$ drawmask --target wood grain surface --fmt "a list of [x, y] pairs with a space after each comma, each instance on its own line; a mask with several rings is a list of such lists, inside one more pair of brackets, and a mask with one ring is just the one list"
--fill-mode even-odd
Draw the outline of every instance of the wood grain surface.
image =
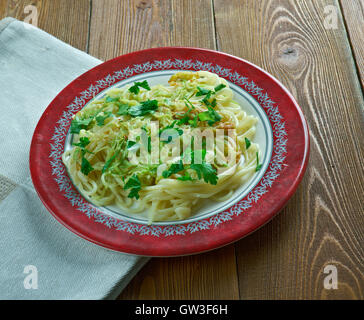
[[[217, 0], [215, 4], [215, 9], [218, 49], [247, 59], [267, 70], [283, 82], [294, 95], [304, 112], [310, 128], [311, 146], [310, 164], [303, 181], [295, 195], [279, 216], [263, 229], [238, 243], [236, 247], [241, 298], [282, 298], [286, 299], [303, 298], [363, 298], [364, 286], [364, 243], [363, 196], [364, 192], [363, 177], [363, 141], [364, 133], [362, 109], [363, 101], [352, 55], [341, 16], [337, 30], [326, 30], [323, 24], [325, 18], [324, 7], [333, 1], [263, 1], [255, 2], [227, 1]], [[337, 266], [339, 277], [339, 289], [330, 291], [323, 289], [324, 266], [331, 263]], [[241, 41], [231, 41], [232, 36]], [[231, 27], [241, 25], [245, 28]]]
[[344, 21], [346, 25], [349, 39], [356, 62], [357, 67], [362, 86], [364, 86], [364, 0], [341, 0], [340, 2], [345, 19]]
[[[303, 0], [299, 1], [281, 0], [196, 0], [170, 1], [134, 0], [126, 1], [108, 0], [106, 6], [103, 0], [36, 0], [30, 1], [0, 0], [0, 17], [13, 16], [20, 20], [25, 18], [24, 7], [29, 4], [36, 5], [39, 13], [38, 26], [62, 40], [103, 60], [109, 59], [124, 53], [151, 47], [166, 46], [193, 46], [220, 50], [247, 59], [267, 70], [280, 80], [293, 94], [302, 108], [310, 126], [311, 148], [310, 163], [301, 185], [284, 210], [268, 224], [250, 236], [222, 249], [199, 255], [168, 259], [152, 259], [137, 275], [118, 298], [123, 299], [364, 299], [364, 152], [363, 93], [360, 81], [363, 81], [363, 0]], [[325, 276], [323, 269], [328, 263], [338, 268], [338, 290], [326, 290], [322, 284]], [[325, 7], [334, 4], [338, 14], [338, 29], [326, 29], [324, 22], [327, 15]]]
[[[140, 0], [130, 1], [108, 0], [106, 7], [104, 0], [93, 0], [92, 7], [90, 41], [90, 54], [104, 60], [112, 58], [121, 54], [153, 47], [170, 46], [191, 46], [215, 49], [215, 40], [212, 36], [214, 33], [214, 25], [212, 12], [213, 8], [210, 0], [184, 0], [162, 1]], [[197, 8], [203, 8], [203, 10], [197, 10]]]

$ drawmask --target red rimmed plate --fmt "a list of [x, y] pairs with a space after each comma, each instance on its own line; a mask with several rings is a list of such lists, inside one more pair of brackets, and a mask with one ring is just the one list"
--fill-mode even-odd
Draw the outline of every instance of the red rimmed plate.
[[[217, 248], [237, 240], [249, 234], [270, 220], [286, 203], [293, 194], [301, 180], [308, 162], [309, 146], [308, 128], [302, 112], [292, 96], [276, 79], [258, 67], [242, 59], [226, 54], [206, 49], [175, 47], [149, 49], [127, 54], [106, 62], [85, 73], [68, 85], [52, 102], [41, 117], [34, 133], [30, 151], [30, 170], [34, 185], [43, 203], [56, 219], [69, 229], [83, 238], [105, 247], [126, 253], [150, 256], [173, 256], [193, 254]], [[71, 118], [91, 100], [101, 95], [111, 87], [124, 85], [137, 80], [147, 79], [152, 84], [165, 82], [176, 70], [204, 70], [212, 72], [227, 80], [234, 92], [234, 98], [243, 105], [247, 112], [255, 115], [260, 119], [256, 138], [263, 151], [262, 169], [245, 185], [234, 193], [232, 199], [220, 205], [214, 205], [187, 220], [176, 222], [162, 222], [149, 225], [143, 220], [98, 207], [86, 201], [73, 186], [62, 162], [61, 157], [68, 140]]]

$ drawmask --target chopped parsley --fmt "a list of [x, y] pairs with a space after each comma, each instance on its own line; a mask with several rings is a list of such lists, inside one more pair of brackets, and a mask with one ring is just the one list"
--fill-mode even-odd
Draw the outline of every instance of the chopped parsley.
[[128, 198], [134, 198], [139, 199], [139, 193], [140, 189], [136, 188], [132, 188], [130, 191], [130, 192], [128, 196]]
[[188, 173], [187, 171], [184, 176], [178, 177], [177, 180], [184, 181], [193, 181], [193, 179]]
[[141, 82], [134, 82], [134, 84], [133, 86], [129, 88], [129, 90], [131, 93], [138, 94], [140, 92], [140, 88], [143, 88], [149, 91], [150, 90], [151, 90], [147, 81], [148, 80], [145, 80]]
[[89, 161], [84, 157], [84, 154], [82, 157], [81, 168], [81, 172], [85, 175], [87, 176], [90, 172], [94, 170], [94, 169], [91, 165]]
[[140, 103], [142, 104], [139, 105], [130, 107], [128, 111], [128, 114], [134, 117], [141, 116], [150, 113], [154, 111], [158, 108], [158, 101], [156, 100], [149, 100], [145, 101]]
[[89, 138], [87, 137], [82, 137], [79, 139], [79, 143], [76, 143], [72, 145], [80, 147], [82, 153], [81, 164], [81, 172], [85, 175], [87, 176], [90, 172], [94, 170], [89, 161], [85, 158], [85, 152], [92, 153], [86, 149], [86, 147], [90, 142]]
[[79, 139], [80, 141], [79, 143], [75, 143], [72, 145], [77, 146], [83, 148], [85, 148], [90, 142], [89, 138], [87, 137], [82, 137]]
[[147, 144], [148, 153], [151, 153], [151, 136], [148, 136], [148, 146]]
[[189, 122], [190, 118], [189, 116], [191, 111], [192, 111], [192, 109], [188, 107], [188, 106], [186, 102], [186, 105], [188, 108], [188, 110], [184, 115], [183, 113], [183, 117], [177, 122], [177, 125], [187, 124]]
[[202, 100], [203, 103], [208, 106], [209, 105], [210, 105], [209, 99], [211, 98], [212, 92], [213, 91], [209, 91], [209, 92]]
[[199, 96], [207, 95], [210, 94], [211, 96], [211, 90], [205, 89], [206, 88], [202, 88], [198, 86], [197, 87], [198, 92], [196, 94], [197, 98]]
[[187, 124], [190, 123], [190, 124], [192, 123], [196, 126], [197, 126], [197, 122], [196, 121], [192, 122], [190, 122], [194, 120], [190, 120], [190, 115], [191, 111], [195, 109], [195, 108], [191, 102], [190, 103], [189, 99], [185, 98], [185, 104], [188, 109], [188, 110], [185, 114], [179, 115], [183, 117], [177, 122], [177, 125]]
[[86, 152], [88, 153], [92, 153], [90, 154], [94, 153], [86, 149], [86, 147], [90, 142], [89, 138], [87, 137], [82, 137], [79, 139], [79, 143], [75, 143], [72, 145], [79, 147], [81, 149], [82, 153], [83, 156]]
[[251, 141], [247, 138], [245, 136], [245, 142], [246, 150], [248, 150], [251, 145]]
[[176, 123], [179, 125], [186, 124], [188, 123], [190, 119], [188, 115], [188, 113], [185, 113], [183, 117]]
[[217, 102], [215, 98], [214, 98], [210, 104], [212, 108], [215, 108], [217, 104]]
[[[96, 121], [97, 125], [101, 126], [104, 124], [104, 120], [109, 117], [112, 113], [110, 112], [106, 112], [105, 111], [104, 116], [99, 116], [97, 115], [101, 113], [103, 109], [102, 107], [96, 114], [85, 119], [80, 119], [77, 117], [71, 121], [70, 132], [72, 134], [79, 134], [82, 129], [88, 130], [87, 129], [88, 127], [93, 120], [96, 119]], [[120, 99], [118, 98], [113, 98], [107, 97], [106, 100], [108, 99], [112, 99], [112, 101]]]
[[171, 122], [173, 123], [167, 126], [162, 129], [159, 130], [159, 136], [166, 130], [171, 129], [173, 128], [177, 121], [176, 119], [175, 121]]
[[[197, 86], [198, 92], [196, 94], [197, 98], [199, 96], [205, 96], [202, 100], [203, 103], [208, 106], [209, 105], [210, 105], [209, 99], [210, 99], [212, 94], [214, 93], [213, 91], [202, 88], [201, 88]], [[216, 107], [216, 99], [214, 103]]]
[[197, 86], [197, 90], [196, 97], [201, 96], [205, 96], [202, 100], [203, 103], [208, 106], [210, 105], [213, 107], [215, 107], [217, 103], [216, 99], [214, 98], [211, 103], [209, 100], [211, 98], [212, 94], [216, 93], [226, 87], [226, 85], [222, 84], [220, 84], [214, 88], [214, 91], [213, 91]]
[[196, 171], [197, 174], [199, 179], [203, 178], [206, 183], [209, 183], [216, 186], [218, 178], [217, 174], [216, 169], [213, 168], [211, 164], [204, 162], [201, 164], [191, 164], [190, 167], [192, 170]]
[[87, 128], [93, 119], [93, 117], [92, 117], [85, 119], [82, 120], [76, 117], [76, 118], [72, 120], [70, 129], [70, 133], [75, 134], [79, 134], [80, 130], [84, 129], [88, 129]]
[[259, 164], [259, 156], [257, 151], [256, 154], [257, 166], [255, 170], [256, 172], [260, 170], [262, 168], [262, 164]]
[[[161, 175], [165, 178], [167, 178], [173, 174], [180, 172], [187, 169], [191, 169], [195, 171], [199, 179], [203, 178], [204, 182], [216, 185], [218, 180], [217, 172], [212, 165], [204, 161], [206, 154], [206, 149], [199, 150], [193, 151], [189, 148], [185, 155], [181, 158], [189, 157], [193, 160], [191, 165], [184, 166], [181, 160], [177, 163], [171, 165], [169, 169], [164, 171]], [[182, 176], [177, 178], [177, 180], [186, 181], [191, 181], [193, 180], [187, 172]], [[195, 158], [197, 158], [198, 153], [200, 153], [199, 157], [203, 162], [200, 164], [195, 163]]]
[[[174, 128], [175, 123], [176, 125], [177, 120], [175, 120], [171, 125], [167, 126], [164, 128], [159, 130], [159, 136], [163, 135], [162, 139], [163, 137], [164, 139], [167, 135], [167, 140], [160, 140], [165, 143], [169, 143], [177, 137], [183, 135], [183, 130], [179, 128]], [[164, 132], [165, 134], [163, 134]]]
[[110, 112], [104, 112], [104, 116], [101, 115], [96, 117], [95, 120], [96, 118], [96, 122], [98, 126], [102, 126], [104, 125], [104, 121], [111, 116], [112, 113]]
[[130, 189], [130, 192], [128, 196], [130, 198], [134, 198], [139, 199], [139, 192], [141, 189], [141, 183], [137, 175], [134, 174], [132, 177], [130, 177], [126, 184], [124, 186], [124, 190]]
[[227, 86], [223, 84], [220, 84], [214, 88], [215, 93], [221, 90]]
[[[204, 149], [191, 151], [190, 155], [192, 162], [192, 164], [188, 167], [193, 170], [197, 173], [199, 179], [203, 178], [206, 183], [210, 183], [211, 184], [216, 185], [217, 183], [218, 178], [216, 170], [212, 167], [212, 165], [206, 162], [205, 161], [206, 154], [207, 152], [205, 148], [202, 148]], [[197, 161], [200, 162], [200, 161], [203, 163], [196, 163]]]
[[128, 114], [129, 106], [128, 104], [123, 104], [121, 103], [118, 105], [119, 109], [117, 112], [117, 115], [126, 115]]
[[194, 105], [192, 104], [188, 98], [183, 98], [186, 100], [185, 105], [190, 109], [195, 109]]
[[200, 121], [213, 121], [215, 119], [213, 115], [214, 114], [209, 113], [211, 112], [206, 111], [206, 112], [199, 113], [198, 116]]
[[172, 164], [168, 170], [163, 171], [162, 175], [164, 178], [168, 178], [169, 177], [173, 174], [177, 173], [184, 170], [185, 169], [183, 164], [181, 159], [178, 163]]
[[106, 171], [110, 166], [115, 159], [119, 154], [120, 152], [120, 148], [118, 151], [117, 150], [111, 158], [106, 161], [104, 166], [102, 170], [102, 173], [105, 173]]
[[188, 122], [191, 126], [196, 128], [197, 127], [198, 119], [198, 115], [197, 115], [192, 119], [194, 120], [188, 120]]
[[154, 111], [158, 108], [158, 101], [156, 100], [148, 100], [142, 102], [138, 105], [130, 107], [128, 104], [118, 103], [119, 110], [117, 111], [117, 115], [129, 115], [134, 117], [141, 116]]
[[221, 115], [212, 108], [208, 106], [208, 111], [203, 112], [198, 114], [200, 121], [207, 121], [207, 123], [211, 126], [222, 119]]
[[131, 148], [137, 144], [135, 141], [128, 140], [127, 145], [127, 149], [130, 149]]
[[106, 103], [110, 103], [117, 102], [119, 101], [119, 97], [113, 98], [109, 96], [107, 96], [105, 100]]

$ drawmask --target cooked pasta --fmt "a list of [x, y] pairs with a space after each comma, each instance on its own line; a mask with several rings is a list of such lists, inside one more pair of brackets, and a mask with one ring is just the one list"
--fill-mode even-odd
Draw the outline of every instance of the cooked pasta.
[[260, 169], [259, 158], [259, 146], [252, 142], [256, 129], [257, 118], [247, 114], [233, 98], [233, 93], [226, 81], [215, 74], [204, 71], [192, 72], [184, 71], [175, 73], [170, 79], [167, 86], [161, 84], [150, 87], [146, 80], [122, 87], [109, 90], [103, 98], [92, 101], [74, 116], [71, 124], [72, 148], [64, 152], [62, 159], [75, 186], [89, 201], [99, 206], [115, 205], [130, 214], [146, 216], [149, 222], [160, 221], [183, 220], [194, 214], [195, 210], [202, 201], [224, 201], [230, 198], [236, 189]]

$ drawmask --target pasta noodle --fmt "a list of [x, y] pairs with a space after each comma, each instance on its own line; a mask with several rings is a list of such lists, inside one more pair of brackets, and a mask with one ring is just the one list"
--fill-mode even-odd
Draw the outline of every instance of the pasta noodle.
[[136, 82], [132, 85], [110, 89], [103, 98], [92, 101], [73, 117], [70, 134], [73, 134], [73, 147], [63, 153], [62, 159], [74, 184], [85, 198], [96, 205], [101, 206], [115, 205], [131, 214], [147, 214], [148, 222], [161, 221], [182, 220], [191, 216], [203, 201], [227, 201], [237, 188], [260, 169], [259, 158], [259, 146], [252, 142], [256, 129], [257, 118], [246, 113], [233, 98], [233, 93], [225, 80], [212, 73], [204, 71], [190, 72], [184, 71], [175, 74], [169, 79], [169, 86], [159, 85], [150, 87], [147, 81]]

